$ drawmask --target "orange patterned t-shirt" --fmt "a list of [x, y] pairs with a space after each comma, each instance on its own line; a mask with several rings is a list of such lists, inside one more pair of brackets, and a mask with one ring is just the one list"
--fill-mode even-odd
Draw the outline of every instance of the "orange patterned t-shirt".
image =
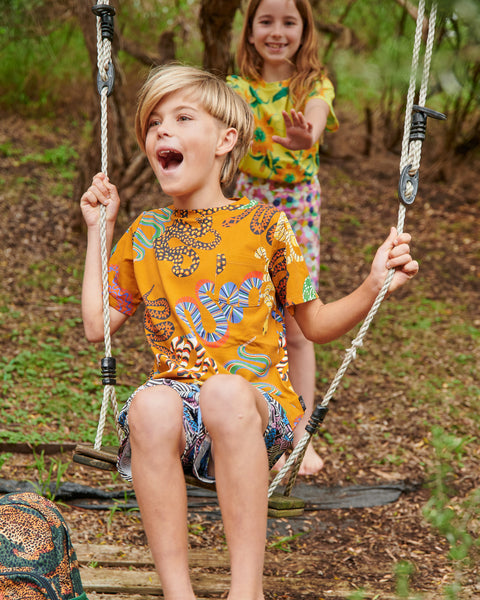
[[180, 210], [169, 207], [145, 212], [138, 217], [116, 245], [109, 264], [110, 305], [130, 317], [143, 301], [145, 307], [144, 326], [146, 336], [155, 358], [151, 374], [152, 378], [167, 378], [200, 384], [216, 373], [240, 374], [254, 385], [276, 398], [285, 410], [290, 423], [294, 426], [303, 415], [303, 408], [288, 379], [283, 313], [284, 307], [292, 311], [295, 305], [317, 298], [299, 247], [285, 215], [273, 207], [243, 198], [223, 207], [201, 210]]

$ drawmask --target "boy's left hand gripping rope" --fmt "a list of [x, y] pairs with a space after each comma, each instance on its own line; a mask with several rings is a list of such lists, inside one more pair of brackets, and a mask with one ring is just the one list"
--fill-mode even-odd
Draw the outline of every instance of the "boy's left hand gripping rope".
[[[114, 21], [115, 9], [109, 5], [105, 4], [98, 4], [92, 7], [92, 11], [101, 21], [101, 30], [102, 40], [107, 40], [111, 43], [113, 42], [114, 32]], [[103, 88], [107, 88], [107, 96], [110, 96], [113, 90], [115, 78], [115, 73], [113, 63], [111, 60], [106, 71], [106, 79], [104, 79], [98, 71], [97, 80], [97, 87], [99, 95], [102, 95]]]

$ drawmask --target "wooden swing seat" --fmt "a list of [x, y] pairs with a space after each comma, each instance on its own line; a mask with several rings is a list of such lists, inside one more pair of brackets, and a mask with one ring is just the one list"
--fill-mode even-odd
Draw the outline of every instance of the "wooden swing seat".
[[[92, 446], [80, 444], [76, 446], [73, 457], [74, 462], [90, 467], [106, 471], [116, 471], [117, 451], [116, 447], [108, 446], [104, 446], [99, 450], [94, 449]], [[269, 498], [268, 507], [268, 516], [274, 518], [284, 518], [297, 516], [301, 516], [304, 511], [305, 503], [302, 499], [292, 496], [285, 496], [281, 494], [274, 494]], [[185, 482], [189, 485], [206, 489], [216, 491], [215, 484], [201, 481], [191, 475], [185, 474]]]

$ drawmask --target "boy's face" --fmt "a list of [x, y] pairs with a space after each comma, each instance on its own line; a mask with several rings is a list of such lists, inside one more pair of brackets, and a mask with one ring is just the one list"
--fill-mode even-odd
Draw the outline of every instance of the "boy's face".
[[163, 191], [188, 207], [197, 194], [208, 189], [216, 189], [220, 184], [220, 171], [223, 160], [221, 147], [226, 129], [219, 121], [206, 112], [195, 98], [195, 93], [188, 89], [169, 94], [159, 102], [152, 112], [149, 118], [145, 144], [146, 155], [159, 181]]

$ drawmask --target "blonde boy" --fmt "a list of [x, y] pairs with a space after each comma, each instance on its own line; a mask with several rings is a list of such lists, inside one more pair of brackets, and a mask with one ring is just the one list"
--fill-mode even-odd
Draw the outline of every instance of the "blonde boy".
[[[342, 299], [324, 306], [313, 289], [307, 268], [285, 215], [272, 207], [242, 198], [225, 198], [220, 184], [229, 184], [252, 137], [253, 119], [247, 104], [221, 80], [206, 72], [190, 67], [172, 65], [153, 70], [140, 93], [136, 119], [136, 133], [163, 191], [172, 198], [172, 206], [142, 213], [117, 243], [110, 260], [110, 321], [114, 333], [143, 302], [145, 335], [155, 357], [149, 380], [129, 398], [119, 417], [127, 437], [119, 453], [119, 472], [128, 479], [132, 479], [148, 540], [166, 599], [189, 600], [195, 598], [189, 575], [187, 555], [187, 503], [184, 470], [201, 479], [215, 480], [231, 560], [230, 600], [262, 600], [262, 576], [267, 517], [268, 470], [290, 445], [294, 428], [305, 410], [290, 384], [286, 359], [283, 316], [285, 308], [293, 314], [306, 336], [320, 344], [343, 335], [366, 315], [384, 281], [388, 268], [396, 268], [390, 292], [416, 274], [419, 265], [409, 257], [409, 234], [397, 235], [394, 228], [377, 253], [368, 276], [356, 291]], [[116, 187], [102, 174], [97, 174], [80, 202], [89, 231], [82, 298], [82, 311], [87, 339], [95, 342], [103, 339], [99, 220], [99, 204], [106, 205], [108, 246], [112, 245], [114, 225], [120, 202]]]

